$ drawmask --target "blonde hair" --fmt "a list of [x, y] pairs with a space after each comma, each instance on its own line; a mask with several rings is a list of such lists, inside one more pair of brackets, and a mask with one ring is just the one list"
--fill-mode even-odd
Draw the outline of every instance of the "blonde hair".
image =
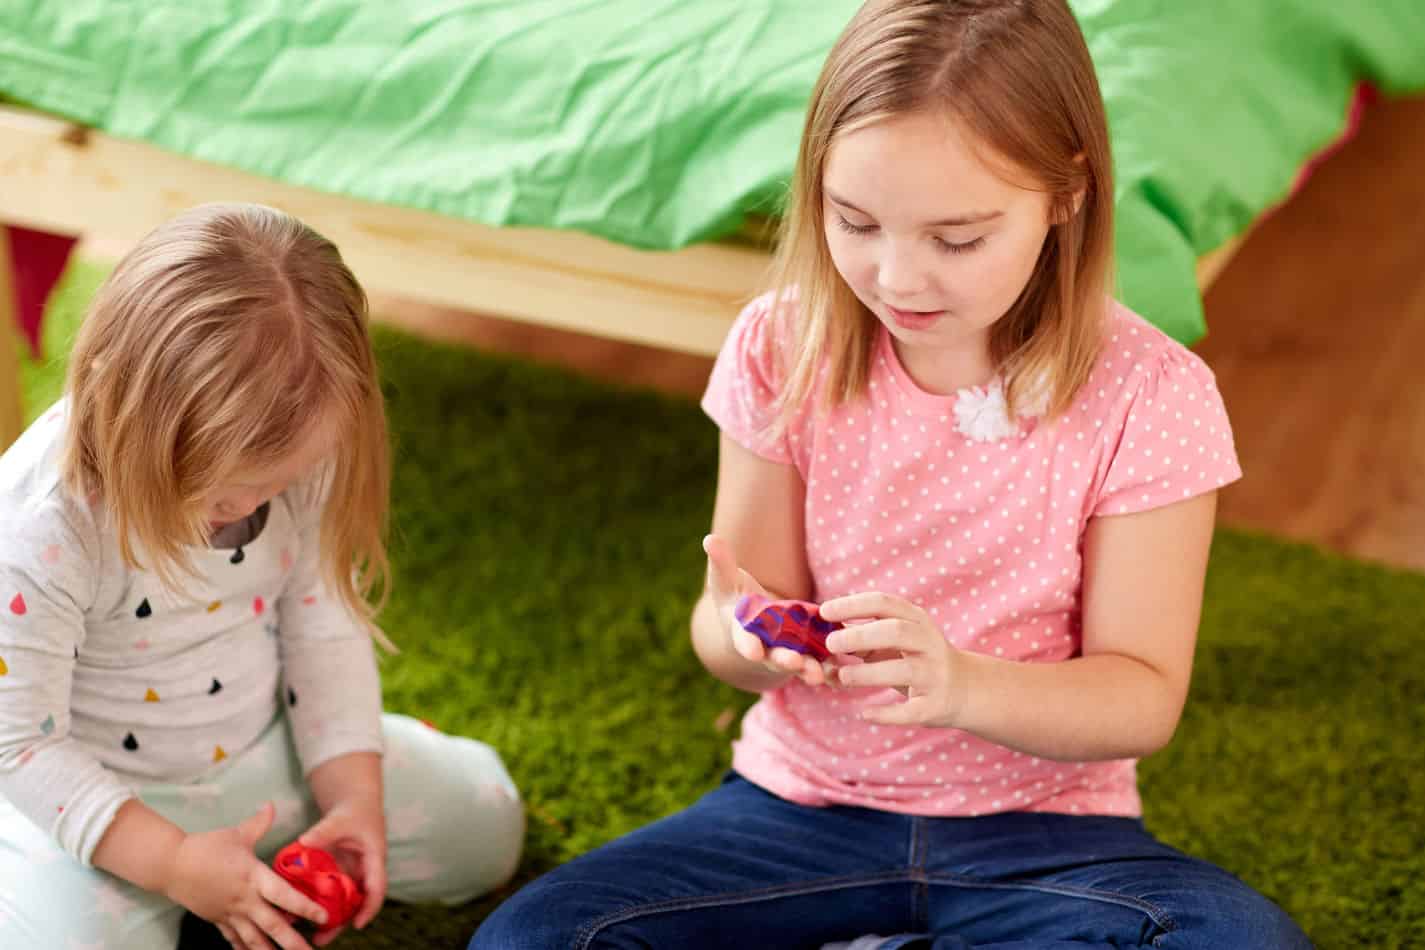
[[1051, 195], [1051, 226], [1035, 268], [1019, 298], [990, 331], [991, 359], [1005, 378], [1006, 400], [1016, 416], [1038, 402], [1049, 417], [1063, 411], [1089, 376], [1099, 351], [1112, 263], [1112, 171], [1105, 111], [1093, 65], [1081, 31], [1064, 0], [867, 0], [848, 25], [830, 53], [813, 92], [772, 269], [771, 288], [787, 306], [776, 308], [793, 332], [781, 404], [783, 423], [807, 401], [825, 364], [831, 382], [823, 396], [832, 405], [850, 401], [865, 392], [877, 322], [836, 271], [824, 235], [823, 177], [827, 155], [839, 135], [896, 116], [938, 109], [960, 121], [980, 146]]
[[322, 576], [342, 602], [385, 643], [372, 621], [389, 589], [390, 570], [384, 540], [388, 510], [389, 472], [386, 419], [370, 340], [366, 296], [333, 244], [283, 211], [251, 204], [206, 204], [189, 210], [155, 229], [125, 256], [101, 286], [79, 332], [66, 381], [69, 411], [62, 466], [65, 486], [78, 497], [96, 495], [105, 501], [127, 565], [141, 569], [140, 550], [166, 586], [177, 589], [180, 575], [195, 572], [188, 548], [208, 545], [204, 501], [238, 471], [266, 468], [293, 453], [319, 422], [336, 425], [335, 452], [311, 487], [314, 498], [325, 498], [320, 525]]

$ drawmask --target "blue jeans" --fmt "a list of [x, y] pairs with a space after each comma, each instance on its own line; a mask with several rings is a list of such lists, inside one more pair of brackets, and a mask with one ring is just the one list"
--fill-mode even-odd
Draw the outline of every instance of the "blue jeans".
[[683, 950], [742, 948], [811, 948], [868, 934], [886, 935], [879, 948], [1034, 950], [1140, 947], [1264, 950], [1311, 948], [1311, 943], [1282, 910], [1229, 873], [1159, 843], [1134, 819], [1015, 812], [978, 818], [923, 818], [852, 807], [809, 808], [773, 796], [734, 773], [693, 806], [593, 851], [532, 882], [500, 906], [473, 936], [469, 950], [664, 948]]

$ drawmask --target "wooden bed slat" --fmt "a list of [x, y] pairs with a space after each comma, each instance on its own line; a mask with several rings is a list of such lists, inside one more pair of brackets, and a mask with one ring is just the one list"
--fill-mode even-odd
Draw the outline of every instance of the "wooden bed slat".
[[[580, 233], [540, 229], [494, 228], [445, 216], [303, 189], [97, 132], [37, 112], [0, 105], [0, 215], [8, 222], [54, 232], [100, 237], [125, 246], [186, 207], [212, 200], [252, 201], [272, 205], [297, 215], [336, 243], [360, 280], [369, 288], [430, 303], [705, 356], [715, 355], [734, 316], [763, 280], [768, 262], [766, 251], [748, 240], [703, 244], [671, 252], [640, 251]], [[12, 440], [19, 403], [14, 346], [0, 341], [0, 449]], [[1197, 272], [1204, 289], [1227, 261], [1231, 245], [1203, 259]], [[14, 326], [7, 293], [3, 302], [7, 341]]]

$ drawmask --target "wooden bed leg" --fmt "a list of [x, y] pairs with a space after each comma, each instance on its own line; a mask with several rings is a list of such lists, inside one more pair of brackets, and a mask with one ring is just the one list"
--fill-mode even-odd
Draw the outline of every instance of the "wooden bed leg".
[[23, 430], [23, 419], [20, 368], [17, 350], [17, 322], [10, 276], [11, 260], [7, 232], [0, 226], [0, 453], [8, 448]]

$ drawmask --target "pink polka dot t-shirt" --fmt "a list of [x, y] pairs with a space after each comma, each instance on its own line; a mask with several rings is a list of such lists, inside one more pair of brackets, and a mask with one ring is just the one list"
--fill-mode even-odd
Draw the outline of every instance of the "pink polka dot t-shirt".
[[[768, 460], [794, 465], [806, 484], [806, 544], [815, 601], [871, 590], [898, 595], [925, 608], [955, 648], [1025, 662], [1057, 662], [1080, 654], [1082, 542], [1090, 518], [1145, 511], [1217, 489], [1241, 476], [1227, 418], [1211, 372], [1199, 358], [1125, 308], [1112, 305], [1098, 363], [1068, 412], [1051, 422], [1026, 421], [1016, 430], [1007, 423], [998, 387], [939, 396], [922, 390], [902, 368], [885, 327], [879, 328], [866, 398], [821, 413], [809, 405], [778, 435], [768, 434], [781, 381], [777, 351], [786, 346], [768, 296], [749, 304], [733, 326], [711, 376], [702, 407], [729, 437]], [[1136, 760], [1068, 764], [1021, 754], [962, 731], [942, 728], [879, 726], [856, 718], [861, 706], [887, 702], [887, 690], [812, 688], [794, 680], [762, 697], [744, 718], [732, 764], [744, 777], [781, 796], [808, 805], [846, 804], [923, 815], [968, 816], [1015, 810], [1137, 816]]]

